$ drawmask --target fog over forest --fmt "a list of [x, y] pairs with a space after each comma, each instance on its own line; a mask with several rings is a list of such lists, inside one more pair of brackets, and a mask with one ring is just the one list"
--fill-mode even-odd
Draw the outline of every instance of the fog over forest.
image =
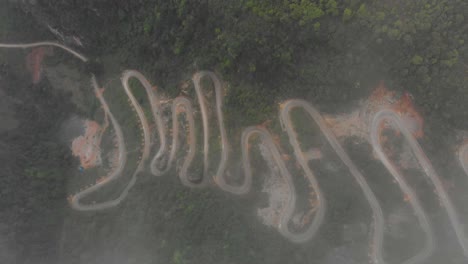
[[139, 264], [154, 263], [173, 264], [224, 263], [411, 264], [468, 263], [468, 56], [468, 0], [243, 0], [233, 1], [211, 0], [97, 0], [4, 0], [0, 2], [0, 212], [0, 263], [37, 264]]

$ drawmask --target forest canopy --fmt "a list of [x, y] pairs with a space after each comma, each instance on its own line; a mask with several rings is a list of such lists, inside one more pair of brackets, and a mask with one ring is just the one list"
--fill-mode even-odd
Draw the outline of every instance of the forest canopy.
[[182, 72], [198, 69], [216, 69], [235, 85], [241, 82], [250, 82], [268, 98], [274, 98], [285, 93], [289, 96], [306, 95], [312, 100], [346, 100], [358, 98], [369, 91], [378, 80], [386, 80], [394, 89], [410, 91], [426, 111], [436, 110], [448, 119], [467, 117], [468, 113], [462, 113], [453, 106], [467, 100], [466, 63], [466, 46], [468, 3], [462, 0], [381, 1], [375, 0], [253, 0], [227, 1], [211, 0], [191, 1], [183, 0], [161, 1], [49, 1], [39, 0], [36, 5], [25, 9], [37, 16], [46, 16], [50, 24], [71, 35], [81, 36], [88, 51], [98, 57], [106, 53], [119, 55], [124, 65], [145, 69], [159, 80], [174, 79]]
[[[324, 112], [336, 111], [338, 106], [364, 98], [382, 79], [391, 90], [410, 92], [423, 115], [453, 128], [468, 129], [468, 111], [464, 106], [468, 99], [468, 22], [468, 0], [236, 0], [232, 1], [218, 0], [83, 0], [79, 1], [61, 0], [12, 1], [0, 4], [0, 37], [2, 42], [30, 42], [53, 40], [70, 46], [91, 58], [90, 71], [96, 71], [107, 57], [113, 57], [118, 70], [130, 68], [142, 70], [155, 85], [162, 85], [168, 93], [179, 93], [179, 81], [197, 70], [205, 69], [215, 71], [229, 83], [225, 109], [227, 119], [239, 127], [262, 123], [278, 111], [274, 102], [287, 98], [302, 98], [321, 106]], [[74, 164], [68, 149], [57, 143], [54, 134], [58, 120], [62, 120], [74, 110], [65, 94], [49, 89], [45, 81], [33, 93], [23, 79], [10, 74], [0, 52], [0, 80], [9, 96], [25, 103], [15, 109], [20, 128], [2, 135], [0, 145], [5, 146], [0, 154], [1, 164], [8, 164], [8, 168], [3, 170], [2, 184], [9, 187], [2, 191], [2, 204], [13, 217], [6, 220], [17, 225], [9, 235], [21, 245], [17, 251], [24, 260], [53, 259], [56, 252], [47, 248], [48, 243], [54, 243], [66, 205], [65, 179], [60, 177]], [[52, 165], [60, 162], [62, 166], [52, 169]], [[18, 186], [22, 186], [21, 190], [13, 194]], [[51, 99], [39, 100], [45, 96]]]

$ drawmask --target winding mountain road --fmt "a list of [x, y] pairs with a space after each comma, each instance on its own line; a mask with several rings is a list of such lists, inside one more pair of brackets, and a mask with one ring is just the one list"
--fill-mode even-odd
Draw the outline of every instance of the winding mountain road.
[[[150, 158], [152, 146], [157, 144], [158, 148], [149, 165], [152, 175], [161, 176], [171, 170], [179, 150], [180, 116], [184, 114], [184, 121], [187, 125], [186, 140], [188, 148], [178, 172], [181, 182], [188, 187], [197, 187], [206, 186], [212, 179], [223, 190], [238, 195], [247, 194], [251, 189], [253, 175], [250, 156], [250, 140], [259, 136], [262, 145], [267, 149], [272, 158], [272, 162], [287, 186], [288, 190], [288, 197], [282, 209], [277, 229], [284, 237], [293, 242], [302, 243], [310, 240], [316, 235], [326, 216], [327, 206], [324, 194], [315, 175], [309, 165], [309, 161], [319, 157], [313, 149], [302, 150], [290, 113], [295, 109], [300, 109], [306, 112], [324, 135], [328, 143], [345, 165], [362, 191], [372, 211], [373, 221], [370, 243], [370, 257], [373, 263], [385, 264], [383, 244], [384, 240], [385, 219], [379, 202], [365, 178], [342, 147], [330, 128], [326, 124], [322, 116], [312, 104], [303, 100], [288, 100], [280, 104], [279, 118], [283, 129], [287, 134], [296, 160], [315, 194], [317, 201], [311, 223], [300, 231], [292, 231], [289, 224], [295, 215], [297, 196], [292, 177], [271, 134], [265, 128], [254, 126], [246, 128], [242, 133], [241, 144], [242, 155], [241, 160], [244, 172], [241, 183], [232, 184], [225, 178], [227, 165], [230, 161], [231, 149], [223, 118], [223, 83], [213, 72], [205, 71], [196, 72], [192, 78], [201, 114], [203, 133], [203, 174], [201, 179], [197, 181], [190, 175], [191, 167], [197, 151], [197, 142], [194, 109], [191, 100], [185, 97], [178, 97], [172, 100], [172, 140], [168, 140], [169, 135], [162, 114], [162, 104], [160, 97], [147, 79], [136, 70], [125, 70], [121, 77], [121, 82], [132, 108], [136, 111], [143, 133], [143, 142], [140, 159], [129, 181], [117, 198], [103, 202], [86, 204], [82, 200], [122, 176], [127, 160], [127, 153], [124, 135], [121, 127], [109, 107], [103, 95], [104, 91], [98, 84], [95, 76], [91, 74], [91, 81], [95, 94], [111, 124], [115, 135], [117, 157], [115, 164], [106, 175], [94, 184], [69, 197], [71, 208], [81, 211], [94, 211], [116, 206], [124, 200], [135, 183], [138, 175], [145, 169], [146, 161]], [[425, 243], [423, 248], [413, 256], [401, 262], [405, 264], [424, 263], [433, 253], [435, 246], [434, 234], [429, 220], [414, 190], [408, 185], [398, 169], [385, 153], [380, 140], [382, 122], [391, 122], [401, 132], [423, 170], [434, 187], [437, 195], [448, 216], [464, 254], [468, 259], [468, 245], [460, 218], [446, 191], [443, 186], [439, 177], [417, 141], [401, 120], [397, 113], [389, 109], [384, 109], [374, 115], [369, 131], [371, 144], [377, 155], [409, 200], [410, 204], [425, 235]], [[212, 82], [214, 91], [215, 113], [221, 148], [220, 159], [214, 175], [210, 175], [210, 148], [211, 134], [210, 117], [207, 104], [208, 98], [201, 83], [203, 78], [208, 78]], [[131, 90], [129, 82], [134, 77], [144, 88], [147, 94], [158, 137], [157, 142], [152, 142], [150, 125], [141, 106]], [[0, 44], [0, 48], [31, 48], [41, 46], [51, 46], [63, 49], [83, 62], [88, 61], [86, 57], [67, 47], [53, 42], [40, 42], [27, 44]], [[468, 173], [468, 165], [465, 161], [468, 150], [468, 143], [459, 152], [459, 159], [464, 170]]]
[[460, 222], [459, 217], [441, 181], [439, 176], [435, 170], [419, 144], [396, 112], [385, 109], [376, 113], [371, 124], [371, 140], [373, 148], [380, 159], [399, 185], [401, 189], [407, 196], [408, 200], [417, 216], [420, 225], [426, 237], [426, 242], [424, 247], [418, 254], [403, 263], [422, 263], [429, 258], [435, 247], [434, 236], [432, 229], [420, 202], [412, 188], [407, 184], [403, 176], [400, 172], [384, 152], [379, 138], [380, 132], [380, 126], [383, 122], [388, 121], [399, 130], [408, 144], [421, 167], [435, 189], [435, 191], [443, 207], [446, 211], [459, 243], [466, 257], [468, 258], [468, 246], [462, 223]]

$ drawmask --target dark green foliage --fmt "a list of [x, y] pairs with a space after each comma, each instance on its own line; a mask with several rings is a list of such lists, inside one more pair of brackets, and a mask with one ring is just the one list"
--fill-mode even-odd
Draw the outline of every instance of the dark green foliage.
[[[71, 109], [69, 105], [63, 103], [64, 95], [53, 90], [45, 83], [32, 87], [17, 79], [20, 76], [0, 75], [3, 79], [1, 85], [8, 88], [6, 93], [19, 101], [15, 108], [16, 117], [20, 123], [19, 127], [11, 131], [5, 132], [1, 136], [0, 144], [7, 155], [0, 155], [0, 161], [2, 165], [0, 200], [0, 214], [8, 216], [8, 220], [0, 219], [2, 224], [6, 224], [9, 230], [14, 233], [15, 251], [9, 252], [15, 255], [16, 263], [54, 263], [58, 248], [57, 243], [63, 219], [63, 210], [66, 206], [66, 186], [67, 174], [72, 166], [69, 149], [58, 142], [56, 134], [60, 123]], [[37, 258], [43, 259], [39, 262]]]
[[[215, 0], [108, 0], [58, 1], [38, 0], [36, 5], [17, 4], [26, 10], [24, 18], [31, 24], [31, 17], [41, 19], [68, 36], [80, 36], [84, 44], [84, 53], [92, 58], [93, 63], [87, 65], [90, 71], [100, 73], [102, 57], [109, 56], [115, 58], [121, 68], [134, 68], [150, 74], [147, 79], [164, 89], [171, 86], [170, 95], [178, 95], [177, 81], [189, 78], [191, 72], [202, 69], [215, 70], [229, 83], [225, 100], [225, 110], [229, 133], [240, 138], [238, 129], [276, 117], [278, 101], [287, 98], [303, 98], [319, 105], [324, 112], [343, 112], [345, 103], [366, 97], [381, 79], [392, 89], [410, 91], [426, 116], [433, 115], [460, 128], [467, 128], [468, 111], [464, 106], [468, 100], [467, 71], [468, 2], [464, 0], [246, 0], [231, 1]], [[45, 232], [58, 229], [59, 210], [64, 206], [64, 173], [70, 165], [69, 153], [56, 143], [50, 132], [55, 130], [54, 124], [68, 111], [61, 102], [62, 96], [42, 88], [30, 93], [20, 89], [10, 91], [12, 96], [26, 100], [17, 110], [24, 123], [20, 129], [7, 137], [9, 144], [8, 150], [16, 160], [5, 158], [12, 170], [2, 170], [4, 186], [13, 186], [2, 190], [2, 207], [11, 209], [18, 224], [15, 230], [24, 246], [18, 250], [24, 256], [53, 255], [54, 232]], [[198, 217], [205, 217], [211, 205], [221, 211], [225, 204], [213, 202], [220, 197], [188, 192], [177, 193], [177, 218], [185, 229], [178, 234], [181, 242], [191, 237], [198, 239], [206, 234], [203, 230], [191, 229], [185, 224]], [[221, 235], [226, 223], [231, 224], [234, 231], [225, 235], [226, 242], [210, 253], [215, 257], [228, 256], [240, 263], [259, 263], [254, 255], [242, 256], [252, 245], [239, 243], [248, 240], [248, 232], [227, 214], [225, 223], [212, 223], [212, 234]], [[183, 243], [165, 260], [175, 263], [188, 263], [195, 251]], [[1, 19], [0, 38], [13, 41], [7, 33], [20, 27], [18, 20]], [[43, 40], [45, 34], [39, 35], [30, 29], [20, 40]], [[128, 105], [123, 96], [112, 101], [113, 106]], [[125, 124], [129, 127], [136, 126], [130, 117]], [[0, 8], [0, 17], [6, 17], [7, 9]], [[27, 230], [39, 230], [34, 237]], [[145, 96], [141, 87], [134, 92]], [[51, 99], [44, 101], [34, 101], [45, 96]], [[262, 248], [253, 243], [257, 250], [274, 250]], [[43, 245], [37, 249], [26, 245]]]
[[290, 0], [253, 0], [231, 1], [206, 0], [198, 1], [177, 0], [171, 1], [142, 1], [86, 1], [78, 3], [67, 1], [39, 1], [42, 11], [56, 15], [56, 23], [64, 23], [75, 32], [85, 37], [89, 51], [95, 54], [119, 54], [126, 65], [151, 72], [162, 82], [173, 82], [181, 77], [179, 73], [201, 69], [217, 69], [233, 84], [232, 89], [241, 89], [232, 94], [238, 94], [249, 89], [238, 86], [238, 80], [249, 86], [268, 85], [270, 98], [267, 102], [273, 101], [286, 88], [292, 94], [308, 94], [311, 100], [327, 100], [344, 92], [343, 101], [361, 96], [368, 92], [378, 79], [384, 79], [396, 89], [405, 89], [413, 93], [426, 110], [441, 108], [443, 114], [451, 116], [460, 112], [443, 105], [446, 100], [458, 102], [460, 95], [452, 96], [457, 91], [467, 91], [463, 75], [467, 29], [466, 16], [468, 9], [466, 1], [458, 0], [389, 1], [357, 0]]

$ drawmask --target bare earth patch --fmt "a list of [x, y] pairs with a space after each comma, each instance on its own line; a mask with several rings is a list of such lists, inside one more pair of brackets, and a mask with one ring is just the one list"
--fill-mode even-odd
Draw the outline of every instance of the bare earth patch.
[[74, 139], [72, 143], [72, 151], [74, 156], [79, 157], [80, 161], [81, 167], [85, 169], [91, 168], [99, 165], [102, 163], [100, 145], [103, 128], [95, 121], [85, 120], [85, 135], [82, 135]]

